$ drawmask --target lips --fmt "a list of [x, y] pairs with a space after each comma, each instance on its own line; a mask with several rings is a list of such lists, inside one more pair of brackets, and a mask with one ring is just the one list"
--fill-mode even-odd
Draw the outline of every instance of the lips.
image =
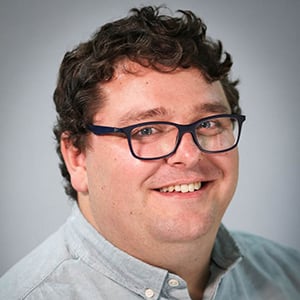
[[202, 182], [198, 181], [200, 182], [196, 182], [184, 184], [180, 184], [172, 185], [160, 188], [159, 191], [165, 193], [179, 192], [182, 193], [194, 192], [200, 190], [202, 186]]

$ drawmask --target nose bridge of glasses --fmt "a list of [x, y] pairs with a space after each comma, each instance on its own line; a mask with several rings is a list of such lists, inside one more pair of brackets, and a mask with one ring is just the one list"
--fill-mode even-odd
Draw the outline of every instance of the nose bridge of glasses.
[[176, 149], [180, 146], [181, 143], [184, 136], [186, 136], [186, 134], [190, 134], [190, 139], [191, 137], [193, 142], [195, 145], [193, 146], [197, 146], [198, 149], [199, 147], [199, 146], [195, 132], [195, 124], [190, 124], [188, 125], [178, 125], [178, 133]]

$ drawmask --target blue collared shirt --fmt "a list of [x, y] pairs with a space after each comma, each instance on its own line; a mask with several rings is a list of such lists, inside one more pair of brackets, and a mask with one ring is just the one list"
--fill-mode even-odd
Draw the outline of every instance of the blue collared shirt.
[[[85, 220], [77, 206], [74, 206], [72, 213], [64, 225], [53, 235], [5, 274], [0, 280], [0, 299], [11, 300], [61, 299], [66, 300], [86, 299], [91, 300], [136, 300], [140, 299], [153, 300], [163, 300], [167, 299], [190, 300], [186, 282], [180, 277], [165, 270], [147, 264], [125, 253], [107, 241]], [[232, 299], [243, 300], [295, 300], [300, 299], [300, 254], [296, 250], [288, 249], [265, 239], [248, 234], [236, 233], [230, 233], [221, 224], [216, 240], [212, 255], [210, 268], [211, 276], [204, 293], [203, 299], [228, 300]]]

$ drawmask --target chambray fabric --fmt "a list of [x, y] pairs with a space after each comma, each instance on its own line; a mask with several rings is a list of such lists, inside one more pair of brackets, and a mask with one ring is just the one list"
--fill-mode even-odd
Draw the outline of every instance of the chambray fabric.
[[[30, 300], [46, 299], [73, 300], [79, 299], [96, 300], [134, 300], [143, 299], [160, 300], [171, 299], [186, 300], [190, 299], [185, 281], [176, 275], [162, 269], [154, 267], [132, 257], [116, 248], [102, 237], [85, 219], [75, 205], [71, 215], [62, 227], [42, 244], [7, 272], [0, 280], [0, 300], [7, 300], [25, 299]], [[203, 299], [228, 300], [232, 299], [243, 300], [300, 300], [300, 254], [295, 250], [286, 248], [265, 239], [252, 235], [240, 233], [230, 233], [221, 224], [217, 237], [211, 259], [211, 275]]]

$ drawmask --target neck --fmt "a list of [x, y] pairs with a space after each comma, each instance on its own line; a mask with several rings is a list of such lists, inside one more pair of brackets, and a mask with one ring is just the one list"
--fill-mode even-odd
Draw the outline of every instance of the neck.
[[138, 248], [135, 254], [129, 253], [132, 255], [147, 263], [167, 270], [181, 277], [187, 284], [191, 299], [196, 300], [202, 299], [202, 297], [210, 275], [210, 263], [211, 255], [217, 231], [215, 229], [215, 233], [204, 236], [192, 242], [176, 243], [165, 245], [159, 244], [148, 247], [142, 250]]
[[181, 257], [184, 259], [180, 259], [180, 265], [177, 265], [172, 271], [171, 267], [170, 270], [185, 280], [187, 284], [191, 299], [202, 299], [203, 294], [208, 282], [210, 274], [210, 263], [212, 250], [214, 242], [214, 238], [212, 241], [205, 241], [193, 249], [190, 244], [189, 249], [185, 254], [183, 251]]

